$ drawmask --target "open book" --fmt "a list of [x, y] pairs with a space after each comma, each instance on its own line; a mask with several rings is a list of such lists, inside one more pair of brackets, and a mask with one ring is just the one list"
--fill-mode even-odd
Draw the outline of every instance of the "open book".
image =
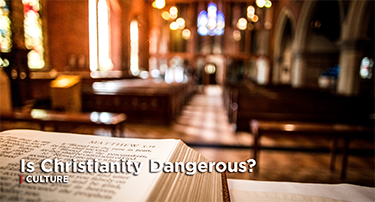
[[12, 130], [0, 132], [0, 201], [54, 201], [58, 202], [69, 201], [224, 201], [229, 199], [225, 178], [215, 170], [202, 172], [192, 168], [198, 168], [198, 163], [207, 161], [204, 157], [179, 140], [166, 139], [162, 140], [154, 140], [122, 138], [113, 138], [62, 133], [57, 133], [26, 130]]

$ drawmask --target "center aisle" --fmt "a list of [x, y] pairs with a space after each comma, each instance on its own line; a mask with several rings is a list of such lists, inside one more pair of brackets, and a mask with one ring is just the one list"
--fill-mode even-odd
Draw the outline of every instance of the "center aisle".
[[189, 144], [193, 145], [212, 146], [247, 147], [251, 145], [250, 133], [242, 132], [237, 133], [232, 130], [227, 118], [222, 99], [222, 90], [220, 86], [214, 85], [212, 86], [207, 86], [202, 93], [195, 94], [184, 108], [181, 114], [170, 126], [137, 124], [127, 124], [125, 133], [127, 137], [142, 138], [153, 138], [157, 139], [162, 138], [167, 138], [180, 139]]

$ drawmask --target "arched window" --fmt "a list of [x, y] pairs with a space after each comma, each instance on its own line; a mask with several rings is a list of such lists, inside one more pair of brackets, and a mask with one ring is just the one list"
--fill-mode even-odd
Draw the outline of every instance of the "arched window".
[[40, 15], [41, 5], [39, 0], [22, 0], [24, 7], [24, 28], [25, 44], [26, 48], [30, 50], [28, 54], [28, 64], [29, 68], [34, 69], [40, 69], [45, 66], [44, 55], [44, 48], [42, 26], [42, 20]]
[[131, 21], [130, 28], [130, 39], [131, 43], [130, 68], [133, 75], [138, 75], [139, 73], [139, 66], [138, 47], [138, 23], [135, 19]]
[[113, 64], [111, 58], [110, 59], [111, 54], [111, 50], [110, 43], [111, 45], [110, 34], [110, 15], [108, 2], [105, 0], [89, 0], [89, 30], [90, 52], [90, 71], [109, 71], [113, 69]]

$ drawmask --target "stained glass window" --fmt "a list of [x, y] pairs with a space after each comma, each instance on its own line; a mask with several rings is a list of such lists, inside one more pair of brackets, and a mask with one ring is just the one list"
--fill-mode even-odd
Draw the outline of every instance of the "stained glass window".
[[43, 41], [42, 22], [41, 18], [40, 13], [41, 6], [39, 0], [22, 0], [24, 7], [24, 24], [25, 40], [25, 44], [26, 48], [30, 50], [28, 54], [28, 64], [29, 68], [35, 69], [39, 69], [43, 68], [45, 64], [44, 57], [44, 46]]
[[3, 0], [0, 0], [0, 52], [10, 52], [12, 46], [11, 33], [11, 27], [10, 29], [11, 22], [9, 18], [9, 10], [8, 6], [7, 1]]
[[371, 79], [373, 76], [373, 70], [374, 64], [374, 60], [367, 57], [366, 57], [362, 59], [360, 69], [360, 74], [363, 79]]

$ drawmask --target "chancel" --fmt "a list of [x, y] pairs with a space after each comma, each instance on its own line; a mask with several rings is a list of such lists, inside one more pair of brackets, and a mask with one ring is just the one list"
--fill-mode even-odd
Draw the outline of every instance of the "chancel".
[[[260, 181], [279, 181], [328, 184], [343, 183], [375, 187], [374, 134], [374, 89], [374, 2], [362, 0], [312, 0], [306, 1], [284, 0], [24, 0], [0, 0], [0, 131], [22, 129], [63, 133], [84, 134], [89, 137], [106, 136], [115, 142], [125, 138], [160, 139], [180, 139], [212, 162], [245, 162], [249, 159], [256, 159], [251, 172], [226, 172], [226, 178]], [[19, 148], [1, 139], [0, 144], [12, 148]], [[1, 146], [0, 159], [10, 155]], [[149, 151], [153, 145], [144, 145], [138, 151]], [[236, 188], [233, 181], [228, 184]]]

